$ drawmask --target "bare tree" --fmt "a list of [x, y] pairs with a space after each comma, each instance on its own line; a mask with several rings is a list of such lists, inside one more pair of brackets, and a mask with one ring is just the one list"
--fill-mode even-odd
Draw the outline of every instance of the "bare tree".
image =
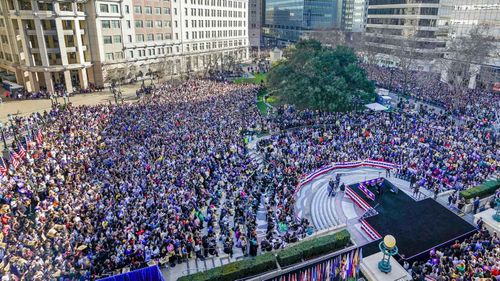
[[446, 81], [451, 87], [453, 91], [457, 92], [466, 91], [470, 77], [479, 73], [479, 66], [485, 63], [489, 55], [494, 49], [494, 38], [488, 35], [491, 26], [482, 24], [474, 27], [464, 36], [454, 36], [447, 42], [446, 49], [444, 56], [440, 61], [443, 71], [445, 71]]
[[310, 31], [304, 34], [301, 38], [302, 39], [313, 39], [318, 41], [324, 46], [330, 48], [334, 48], [339, 45], [345, 45], [346, 41], [345, 34], [341, 31], [337, 29], [320, 29], [322, 30], [318, 30]]
[[[414, 28], [409, 30], [406, 30], [404, 35], [399, 41], [399, 45], [395, 48], [391, 49], [390, 55], [396, 58], [398, 68], [403, 79], [403, 95], [407, 92], [407, 86], [410, 81], [412, 75], [412, 71], [416, 69], [415, 67], [418, 63], [419, 54], [416, 50], [419, 46], [416, 35], [416, 29]], [[390, 86], [392, 90], [393, 72], [391, 71], [391, 77]]]

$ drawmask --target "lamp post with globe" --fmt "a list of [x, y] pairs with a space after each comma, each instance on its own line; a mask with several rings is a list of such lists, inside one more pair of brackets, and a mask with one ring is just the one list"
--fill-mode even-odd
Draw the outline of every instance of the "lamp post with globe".
[[493, 214], [492, 218], [498, 222], [500, 222], [500, 198], [496, 198], [495, 201], [496, 204], [495, 209], [496, 210], [495, 214]]
[[398, 253], [398, 249], [396, 245], [396, 239], [391, 235], [386, 235], [383, 240], [379, 243], [379, 247], [383, 255], [382, 260], [378, 262], [378, 267], [380, 271], [386, 273], [390, 273], [392, 268], [390, 264], [390, 258]]

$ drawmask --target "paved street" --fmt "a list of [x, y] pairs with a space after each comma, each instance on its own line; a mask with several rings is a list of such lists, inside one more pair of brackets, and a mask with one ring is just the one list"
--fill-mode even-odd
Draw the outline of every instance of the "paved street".
[[[0, 121], [6, 122], [8, 114], [28, 115], [34, 112], [48, 110], [50, 109], [51, 103], [50, 99], [40, 99], [38, 100], [12, 100], [6, 101], [0, 104]], [[80, 94], [70, 97], [69, 101], [75, 105], [94, 105], [103, 103], [114, 102], [113, 94], [110, 91], [106, 90], [105, 91], [88, 94]], [[136, 100], [135, 92], [141, 86], [140, 82], [132, 85], [127, 85], [121, 86], [123, 97], [125, 101], [131, 101]], [[62, 98], [58, 98], [59, 104], [64, 102]], [[149, 86], [149, 81], [145, 83]]]

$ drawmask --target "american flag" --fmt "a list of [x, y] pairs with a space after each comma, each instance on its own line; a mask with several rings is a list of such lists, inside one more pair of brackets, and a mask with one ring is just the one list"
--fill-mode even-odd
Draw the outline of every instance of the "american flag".
[[[17, 155], [17, 153], [13, 152], [11, 152], [10, 155], [10, 162], [13, 168], [16, 169], [19, 167], [20, 163], [19, 159], [19, 155]], [[15, 154], [16, 155], [18, 156], [16, 158]]]
[[24, 146], [21, 142], [18, 142], [18, 154], [20, 157], [20, 158], [24, 159], [26, 156], [27, 152]]
[[5, 176], [7, 175], [8, 170], [3, 158], [4, 157], [0, 157], [0, 162], [1, 160], [0, 167], [0, 175]]
[[36, 141], [38, 145], [41, 145], [43, 141], [43, 136], [41, 130], [38, 130], [38, 132], [36, 136]]

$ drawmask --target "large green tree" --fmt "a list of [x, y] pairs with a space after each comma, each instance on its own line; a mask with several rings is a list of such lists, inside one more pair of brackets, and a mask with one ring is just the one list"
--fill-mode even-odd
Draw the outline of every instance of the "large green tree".
[[278, 97], [281, 102], [296, 105], [301, 108], [306, 108], [333, 111], [342, 111], [351, 110], [373, 101], [376, 97], [373, 83], [368, 79], [364, 70], [358, 66], [358, 59], [352, 49], [345, 46], [338, 46], [334, 49], [324, 48], [317, 40], [303, 40], [287, 50], [287, 58], [275, 65], [268, 74], [268, 86], [270, 94]]

